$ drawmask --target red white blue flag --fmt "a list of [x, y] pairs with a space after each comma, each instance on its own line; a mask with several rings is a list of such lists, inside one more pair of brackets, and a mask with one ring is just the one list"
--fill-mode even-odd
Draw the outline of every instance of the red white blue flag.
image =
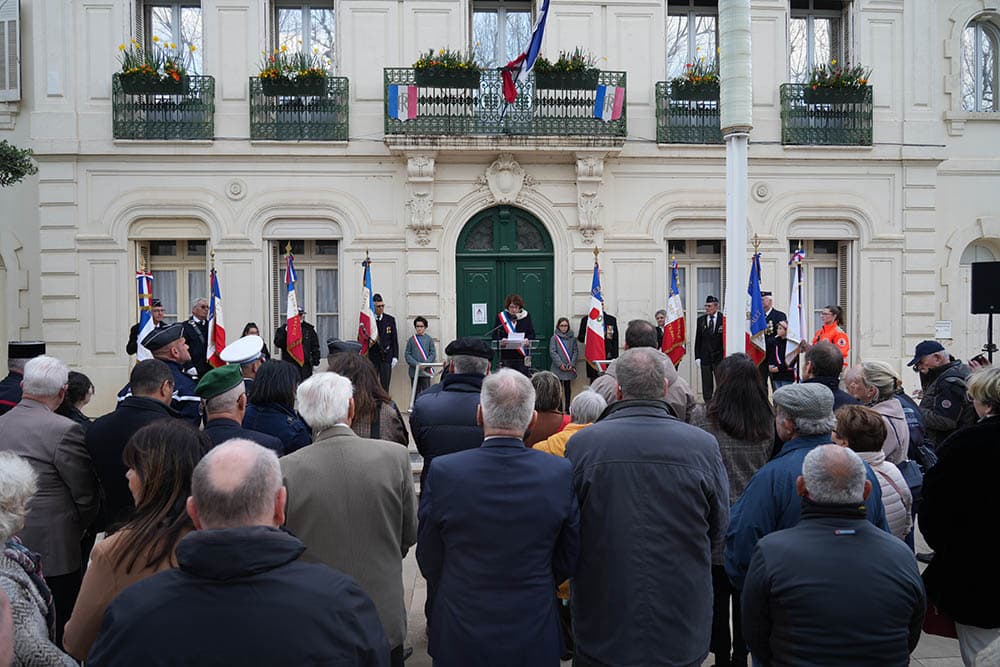
[[286, 314], [286, 351], [289, 357], [295, 361], [298, 365], [303, 366], [305, 362], [302, 340], [301, 317], [299, 311], [295, 289], [295, 284], [297, 277], [294, 267], [293, 256], [290, 251], [286, 256], [286, 273], [285, 280], [287, 287]]
[[226, 337], [223, 319], [221, 290], [216, 270], [212, 268], [210, 272], [210, 312], [208, 322], [207, 361], [214, 367], [219, 367], [226, 364], [219, 355], [226, 346]]
[[756, 364], [760, 364], [766, 356], [765, 332], [767, 327], [767, 323], [763, 305], [760, 287], [760, 253], [753, 255], [750, 274], [748, 283], [747, 308], [746, 314], [747, 318], [746, 352]]
[[151, 352], [141, 344], [147, 334], [151, 333], [155, 327], [151, 314], [153, 275], [147, 271], [142, 270], [136, 272], [138, 304], [139, 308], [139, 324], [137, 338], [138, 343], [136, 355], [137, 362], [153, 358]]
[[592, 283], [590, 306], [588, 316], [585, 340], [585, 357], [588, 363], [597, 370], [601, 371], [596, 362], [606, 360], [605, 337], [605, 327], [603, 309], [603, 298], [601, 289], [599, 265], [595, 256], [595, 260]]
[[549, 0], [544, 0], [536, 18], [530, 42], [526, 50], [504, 67], [502, 71], [502, 87], [504, 98], [508, 104], [512, 104], [517, 98], [516, 82], [523, 83], [527, 81], [528, 76], [539, 54], [549, 7]]
[[416, 86], [408, 85], [390, 85], [388, 88], [388, 113], [389, 117], [397, 120], [404, 121], [415, 119], [417, 116], [417, 106], [418, 98]]
[[596, 95], [593, 116], [606, 122], [620, 119], [622, 114], [625, 89], [621, 87], [606, 85], [597, 85]]
[[667, 314], [661, 346], [661, 351], [667, 355], [676, 366], [682, 360], [686, 353], [686, 324], [682, 300], [679, 293], [678, 262], [674, 260], [671, 267], [671, 279], [670, 294], [667, 301]]
[[367, 354], [370, 344], [376, 342], [378, 338], [378, 329], [374, 326], [375, 320], [371, 273], [371, 260], [366, 256], [362, 263], [363, 267], [363, 285], [357, 338], [362, 347], [361, 355]]

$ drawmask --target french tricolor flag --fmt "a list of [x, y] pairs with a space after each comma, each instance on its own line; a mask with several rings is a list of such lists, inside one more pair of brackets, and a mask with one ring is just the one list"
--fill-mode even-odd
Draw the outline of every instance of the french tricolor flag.
[[622, 87], [603, 85], [597, 85], [596, 98], [594, 108], [594, 117], [602, 120], [606, 122], [620, 119], [623, 107], [625, 89]]
[[389, 116], [398, 120], [403, 121], [415, 119], [417, 115], [417, 87], [413, 85], [390, 85], [388, 88], [388, 96]]

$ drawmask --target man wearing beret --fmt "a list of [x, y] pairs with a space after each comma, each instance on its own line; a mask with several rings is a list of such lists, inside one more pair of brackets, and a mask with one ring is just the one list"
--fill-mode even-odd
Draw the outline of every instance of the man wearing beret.
[[246, 408], [246, 392], [239, 366], [230, 364], [209, 371], [199, 382], [196, 389], [198, 396], [205, 401], [206, 425], [204, 430], [215, 446], [234, 438], [250, 440], [273, 451], [280, 456], [284, 453], [284, 445], [281, 440], [274, 436], [241, 427]]
[[719, 300], [714, 296], [706, 296], [704, 315], [698, 317], [696, 325], [695, 348], [695, 359], [700, 369], [702, 381], [702, 392], [703, 398], [706, 403], [710, 401], [714, 392], [714, 374], [715, 368], [722, 360], [724, 356], [724, 347], [723, 334], [725, 317], [719, 311]]
[[8, 344], [8, 375], [0, 383], [0, 415], [4, 414], [16, 405], [22, 399], [22, 389], [21, 385], [23, 378], [24, 366], [31, 359], [45, 354], [45, 343], [40, 341], [30, 341], [26, 342], [14, 341]]
[[[798, 525], [803, 502], [796, 492], [796, 481], [802, 472], [803, 461], [808, 453], [817, 446], [831, 443], [836, 420], [833, 413], [833, 396], [828, 387], [815, 383], [785, 385], [773, 393], [776, 432], [784, 444], [777, 456], [757, 471], [731, 510], [729, 529], [726, 536], [725, 565], [727, 573], [734, 586], [741, 590], [755, 546], [760, 538], [770, 533]], [[865, 464], [867, 478], [872, 484], [872, 491], [864, 502], [866, 519], [878, 527], [889, 532], [878, 480], [871, 468]]]
[[[167, 323], [163, 321], [165, 313], [165, 310], [160, 299], [152, 299], [150, 312], [153, 326], [153, 330], [160, 329], [166, 327]], [[129, 337], [126, 347], [126, 351], [128, 355], [135, 355], [138, 351], [138, 338], [140, 323], [136, 323], [130, 329]]]
[[[170, 407], [177, 411], [182, 417], [196, 427], [201, 426], [200, 399], [195, 392], [196, 383], [184, 371], [184, 367], [191, 359], [189, 350], [183, 335], [184, 327], [183, 323], [174, 323], [163, 328], [152, 331], [141, 342], [143, 346], [150, 350], [154, 358], [166, 363], [170, 369], [173, 377], [173, 396]], [[118, 394], [117, 399], [119, 404], [132, 394], [131, 387], [128, 383]]]

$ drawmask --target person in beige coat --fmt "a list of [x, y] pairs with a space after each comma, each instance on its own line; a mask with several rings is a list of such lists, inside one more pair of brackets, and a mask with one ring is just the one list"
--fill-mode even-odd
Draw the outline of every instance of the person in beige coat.
[[25, 364], [22, 401], [0, 418], [0, 451], [10, 451], [28, 460], [37, 475], [38, 492], [32, 501], [19, 537], [27, 548], [41, 555], [45, 580], [53, 595], [56, 611], [56, 644], [62, 646], [62, 626], [72, 610], [80, 587], [83, 564], [80, 538], [96, 517], [99, 507], [98, 484], [90, 456], [84, 444], [84, 431], [79, 424], [54, 412], [65, 397], [69, 370], [65, 363], [55, 358], [42, 355]]
[[374, 602], [392, 650], [392, 664], [402, 666], [406, 628], [402, 560], [417, 540], [416, 502], [408, 451], [395, 443], [358, 437], [350, 428], [354, 414], [353, 387], [348, 379], [335, 373], [327, 372], [311, 376], [297, 388], [298, 411], [313, 430], [313, 444], [286, 456], [280, 461], [288, 496], [286, 525], [307, 547], [303, 559], [324, 563], [355, 578]]

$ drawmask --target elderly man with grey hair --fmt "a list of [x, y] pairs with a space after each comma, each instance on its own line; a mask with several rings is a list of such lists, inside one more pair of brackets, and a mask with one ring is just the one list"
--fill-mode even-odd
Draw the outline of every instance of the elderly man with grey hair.
[[[736, 588], [741, 589], [757, 541], [767, 534], [794, 526], [799, 522], [801, 505], [795, 492], [796, 482], [807, 454], [817, 446], [832, 443], [831, 435], [836, 423], [833, 413], [834, 398], [829, 389], [817, 382], [783, 386], [773, 393], [776, 433], [784, 443], [778, 455], [757, 471], [732, 509], [725, 550], [725, 564], [728, 575]], [[889, 531], [878, 481], [873, 471], [865, 464], [866, 473], [874, 488], [864, 501], [867, 519], [878, 528]]]
[[208, 334], [208, 321], [210, 313], [210, 306], [208, 300], [203, 297], [198, 297], [191, 300], [191, 317], [183, 323], [184, 330], [183, 334], [190, 352], [190, 363], [196, 372], [198, 378], [203, 377], [212, 367], [207, 360]]
[[[534, 449], [558, 456], [565, 456], [566, 443], [574, 434], [596, 421], [607, 407], [607, 402], [603, 396], [592, 389], [588, 389], [578, 394], [572, 401], [570, 405], [570, 415], [571, 421], [563, 429], [544, 440], [533, 445]], [[594, 383], [601, 379], [597, 378]]]
[[530, 381], [517, 370], [504, 369], [484, 380], [477, 415], [486, 435], [481, 447], [436, 457], [421, 494], [417, 560], [434, 596], [429, 602], [430, 621], [428, 650], [437, 667], [460, 667], [487, 662], [498, 665], [558, 665], [563, 648], [554, 588], [575, 572], [578, 553], [579, 512], [571, 481], [571, 469], [567, 460], [525, 448], [522, 437], [535, 420], [535, 393]]
[[388, 661], [388, 646], [373, 603], [354, 580], [326, 566], [307, 562], [302, 556], [307, 547], [296, 537], [279, 529], [285, 518], [287, 496], [276, 453], [248, 440], [234, 439], [215, 447], [195, 467], [187, 509], [196, 530], [182, 539], [176, 550], [178, 566], [131, 585], [109, 606], [99, 635], [87, 659], [87, 666], [173, 665], [177, 664], [288, 665], [310, 664], [385, 665]]
[[810, 450], [803, 460], [802, 473], [796, 480], [797, 495], [801, 497], [801, 520], [796, 526], [769, 534], [758, 541], [747, 572], [742, 598], [744, 636], [754, 657], [763, 664], [907, 665], [920, 636], [926, 603], [924, 589], [913, 553], [902, 541], [874, 527], [866, 520], [863, 502], [874, 486], [868, 478], [864, 463], [852, 450], [834, 445], [821, 445]]
[[297, 405], [302, 418], [313, 429], [313, 443], [282, 458], [281, 467], [288, 490], [287, 527], [308, 546], [307, 559], [325, 563], [354, 577], [374, 601], [390, 644], [392, 665], [402, 666], [406, 625], [402, 560], [416, 540], [416, 500], [408, 451], [396, 443], [358, 437], [350, 427], [355, 411], [352, 383], [347, 378], [332, 372], [322, 372], [307, 379], [297, 388]]
[[617, 401], [605, 410], [597, 422], [575, 434], [567, 443], [566, 455], [574, 466], [574, 487], [581, 502], [581, 557], [578, 572], [572, 583], [572, 611], [575, 639], [575, 661], [579, 665], [648, 664], [699, 665], [708, 653], [712, 620], [711, 554], [714, 546], [720, 546], [728, 519], [728, 481], [717, 441], [711, 435], [676, 418], [664, 400], [669, 388], [661, 353], [654, 348], [630, 346], [617, 361]]
[[38, 478], [38, 492], [32, 502], [20, 537], [29, 548], [42, 556], [46, 581], [54, 598], [56, 610], [56, 644], [61, 645], [63, 625], [71, 614], [82, 580], [83, 561], [80, 538], [96, 517], [99, 507], [98, 485], [91, 458], [84, 444], [84, 432], [79, 424], [54, 412], [65, 397], [69, 372], [67, 365], [54, 357], [42, 355], [25, 363], [22, 400], [0, 419], [0, 451], [10, 451], [25, 458], [32, 466]]

